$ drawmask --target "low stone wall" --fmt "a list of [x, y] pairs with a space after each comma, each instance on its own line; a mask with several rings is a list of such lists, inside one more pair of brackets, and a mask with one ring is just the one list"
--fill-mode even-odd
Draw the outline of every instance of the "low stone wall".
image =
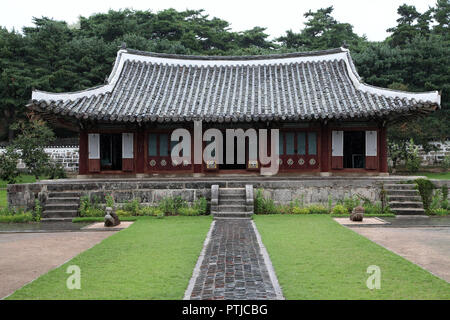
[[[60, 164], [66, 172], [78, 172], [79, 164], [79, 150], [78, 146], [55, 146], [51, 147], [48, 147], [43, 150], [49, 155], [52, 160]], [[20, 169], [24, 169], [27, 167], [20, 158], [17, 167]], [[0, 153], [3, 153], [5, 149], [0, 147]]]
[[216, 184], [223, 188], [243, 188], [248, 184], [252, 184], [255, 190], [261, 188], [266, 196], [271, 198], [277, 203], [286, 204], [295, 199], [303, 200], [305, 204], [316, 203], [327, 203], [330, 195], [334, 204], [337, 200], [354, 195], [361, 195], [373, 201], [380, 200], [380, 188], [383, 183], [392, 183], [403, 179], [375, 177], [359, 178], [332, 177], [286, 178], [266, 178], [219, 179], [207, 178], [202, 179], [194, 178], [156, 180], [152, 179], [74, 180], [41, 181], [37, 183], [8, 185], [8, 201], [11, 206], [24, 208], [29, 210], [33, 208], [35, 199], [39, 199], [44, 205], [50, 192], [75, 191], [91, 197], [97, 196], [104, 203], [106, 195], [113, 195], [117, 204], [139, 197], [142, 203], [153, 206], [163, 198], [170, 196], [180, 196], [188, 202], [192, 202], [199, 197], [204, 196], [209, 202], [211, 197], [211, 186]]

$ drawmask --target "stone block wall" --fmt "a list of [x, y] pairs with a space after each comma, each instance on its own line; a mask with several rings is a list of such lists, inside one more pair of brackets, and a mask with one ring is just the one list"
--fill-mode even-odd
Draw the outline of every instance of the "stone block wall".
[[[52, 160], [58, 163], [63, 167], [66, 172], [78, 172], [79, 162], [79, 150], [78, 146], [55, 146], [53, 147], [49, 147], [45, 148], [45, 152], [49, 155]], [[20, 158], [17, 168], [25, 170], [26, 166]], [[5, 149], [0, 147], [0, 153], [3, 153]]]

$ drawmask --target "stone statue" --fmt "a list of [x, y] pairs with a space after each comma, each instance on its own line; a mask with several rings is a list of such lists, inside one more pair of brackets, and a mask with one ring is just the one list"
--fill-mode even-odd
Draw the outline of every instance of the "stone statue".
[[117, 215], [113, 210], [111, 207], [106, 207], [105, 223], [104, 224], [105, 227], [111, 227], [119, 225], [120, 223], [119, 217]]
[[363, 221], [364, 212], [364, 208], [362, 206], [358, 206], [354, 208], [350, 216], [350, 220], [353, 221]]

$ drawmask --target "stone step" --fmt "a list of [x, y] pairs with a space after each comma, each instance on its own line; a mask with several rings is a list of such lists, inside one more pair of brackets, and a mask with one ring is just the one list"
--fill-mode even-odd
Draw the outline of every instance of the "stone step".
[[58, 222], [62, 221], [67, 222], [71, 222], [73, 218], [71, 217], [59, 217], [55, 218], [43, 218], [42, 217], [41, 222]]
[[78, 215], [78, 211], [76, 210], [44, 210], [42, 214], [42, 218], [64, 218], [77, 217]]
[[393, 196], [389, 196], [389, 201], [397, 201], [401, 202], [406, 201], [416, 201], [420, 202], [422, 201], [420, 195], [391, 195]]
[[73, 203], [78, 205], [80, 201], [80, 198], [76, 197], [66, 197], [68, 198], [62, 197], [53, 197], [47, 199], [46, 204], [62, 204]]
[[80, 192], [68, 191], [64, 191], [66, 192], [50, 192], [49, 194], [49, 198], [76, 198], [74, 197], [80, 198]]
[[389, 190], [415, 190], [416, 186], [416, 184], [386, 184], [385, 186], [384, 184], [384, 189]]
[[245, 196], [245, 188], [219, 188], [219, 198], [223, 195], [240, 195]]
[[220, 199], [219, 197], [219, 205], [225, 204], [229, 204], [233, 205], [240, 204], [245, 205], [246, 203], [246, 199], [244, 197], [240, 197], [238, 198], [234, 198]]
[[423, 203], [419, 201], [391, 201], [390, 200], [389, 205], [391, 209], [396, 208], [423, 208]]
[[44, 207], [45, 210], [53, 211], [62, 210], [78, 210], [79, 206], [79, 204], [77, 203], [66, 203], [62, 204], [61, 203], [57, 204], [46, 204]]
[[387, 193], [388, 197], [393, 196], [414, 196], [419, 195], [420, 197], [420, 192], [419, 194], [418, 190], [388, 190]]
[[222, 205], [219, 204], [219, 209], [218, 207], [219, 212], [246, 212], [246, 206], [244, 205], [234, 205], [230, 204]]
[[425, 212], [423, 208], [391, 208], [392, 211], [397, 215], [425, 215]]
[[251, 214], [246, 212], [219, 212], [214, 214], [214, 218], [250, 218], [251, 216]]

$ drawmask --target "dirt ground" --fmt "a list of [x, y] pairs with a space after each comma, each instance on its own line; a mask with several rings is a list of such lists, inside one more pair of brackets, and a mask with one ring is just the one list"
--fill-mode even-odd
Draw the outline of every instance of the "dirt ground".
[[450, 228], [446, 227], [397, 228], [384, 228], [359, 227], [351, 229], [384, 247], [405, 258], [427, 270], [450, 283]]
[[0, 234], [0, 299], [4, 298], [34, 279], [69, 260], [80, 253], [88, 249], [116, 232], [66, 232], [44, 233], [4, 233]]

